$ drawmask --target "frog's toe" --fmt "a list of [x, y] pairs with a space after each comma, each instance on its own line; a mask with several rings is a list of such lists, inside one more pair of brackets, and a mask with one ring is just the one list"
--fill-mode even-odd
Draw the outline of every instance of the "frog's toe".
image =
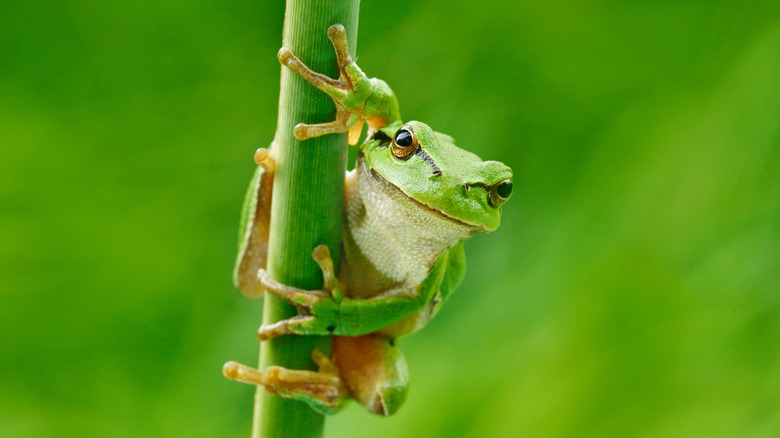
[[284, 320], [271, 324], [264, 324], [258, 329], [257, 336], [260, 341], [265, 341], [282, 335], [291, 334], [306, 334], [305, 327], [316, 318], [309, 316], [299, 316]]
[[334, 24], [328, 28], [327, 33], [329, 39], [333, 42], [342, 40], [346, 41], [346, 34], [345, 27], [341, 24]]
[[254, 156], [255, 163], [263, 167], [266, 172], [273, 173], [276, 167], [276, 161], [272, 158], [269, 150], [265, 148], [258, 148]]
[[338, 288], [338, 282], [334, 268], [333, 260], [332, 260], [329, 249], [327, 245], [322, 244], [315, 247], [312, 253], [312, 256], [316, 263], [320, 266], [323, 276], [323, 292], [332, 295], [333, 291]]
[[294, 131], [294, 135], [298, 140], [303, 141], [312, 138], [328, 134], [341, 133], [347, 132], [350, 128], [341, 121], [337, 120], [332, 122], [319, 124], [308, 124], [300, 123], [295, 126]]
[[295, 56], [292, 51], [292, 50], [286, 47], [281, 47], [277, 54], [277, 56], [281, 64], [287, 66], [290, 60], [294, 58], [295, 58]]
[[279, 297], [301, 309], [309, 309], [315, 304], [323, 299], [330, 298], [328, 294], [318, 290], [305, 290], [296, 288], [282, 284], [272, 278], [265, 269], [259, 269], [257, 275], [259, 281], [263, 289]]
[[346, 76], [348, 73], [345, 69], [346, 66], [353, 63], [352, 59], [349, 53], [348, 43], [344, 26], [340, 24], [332, 25], [328, 30], [328, 37], [334, 46], [340, 71]]
[[257, 336], [260, 341], [268, 340], [278, 336], [290, 334], [301, 335], [318, 335], [323, 336], [332, 335], [340, 328], [330, 320], [316, 317], [311, 315], [299, 315], [294, 317], [271, 324], [264, 324], [258, 329]]

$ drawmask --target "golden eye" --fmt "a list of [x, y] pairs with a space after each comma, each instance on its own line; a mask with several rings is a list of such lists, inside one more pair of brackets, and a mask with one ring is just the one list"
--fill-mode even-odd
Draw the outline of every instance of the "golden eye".
[[411, 156], [415, 151], [419, 145], [415, 135], [410, 126], [406, 125], [397, 130], [393, 140], [392, 151], [394, 156], [401, 159], [405, 159]]
[[491, 187], [490, 194], [490, 203], [492, 207], [497, 207], [504, 203], [511, 196], [513, 189], [513, 184], [511, 179], [507, 179], [495, 184]]

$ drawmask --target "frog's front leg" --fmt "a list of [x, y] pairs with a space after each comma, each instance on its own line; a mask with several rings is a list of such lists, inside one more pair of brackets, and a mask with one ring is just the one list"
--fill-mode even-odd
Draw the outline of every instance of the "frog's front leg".
[[363, 299], [351, 299], [344, 296], [337, 281], [333, 268], [333, 263], [327, 246], [319, 245], [313, 252], [313, 257], [322, 269], [324, 280], [323, 290], [304, 290], [285, 285], [275, 280], [263, 269], [258, 270], [258, 278], [263, 289], [294, 305], [298, 309], [299, 315], [273, 324], [265, 324], [258, 329], [258, 338], [262, 341], [286, 334], [359, 336], [374, 332], [395, 323], [420, 310], [428, 303], [440, 284], [443, 272], [443, 258], [437, 262], [428, 278], [419, 287], [410, 289], [406, 288], [392, 289], [374, 297]]
[[354, 145], [358, 141], [364, 121], [368, 121], [371, 128], [376, 129], [386, 124], [400, 119], [397, 102], [394, 95], [386, 83], [380, 80], [368, 78], [353, 60], [349, 53], [345, 29], [341, 24], [335, 24], [328, 29], [328, 36], [335, 49], [340, 76], [337, 80], [311, 70], [288, 48], [282, 47], [278, 53], [278, 58], [281, 64], [286, 66], [310, 83], [330, 96], [333, 100], [337, 109], [336, 119], [332, 122], [317, 124], [308, 124], [300, 123], [293, 128], [296, 139], [303, 140], [327, 134], [349, 132], [349, 143]]
[[[323, 274], [323, 290], [304, 290], [285, 285], [275, 280], [263, 269], [258, 270], [258, 279], [263, 289], [294, 305], [299, 310], [299, 315], [294, 317], [271, 324], [263, 324], [258, 331], [258, 338], [262, 341], [286, 334], [329, 334], [335, 332], [338, 316], [338, 301], [333, 300], [333, 296], [339, 297], [338, 287], [333, 264], [328, 247], [324, 245], [318, 245], [311, 254], [320, 267]], [[316, 316], [311, 315], [312, 309], [316, 306], [318, 311]]]

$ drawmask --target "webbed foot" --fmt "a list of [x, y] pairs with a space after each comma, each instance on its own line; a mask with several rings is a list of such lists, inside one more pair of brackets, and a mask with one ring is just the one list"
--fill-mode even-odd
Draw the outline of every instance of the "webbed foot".
[[294, 127], [294, 136], [301, 141], [327, 134], [349, 132], [349, 143], [355, 145], [359, 139], [363, 124], [363, 111], [369, 98], [373, 92], [372, 82], [355, 63], [349, 53], [345, 29], [341, 24], [335, 24], [328, 29], [328, 36], [335, 49], [340, 76], [337, 80], [311, 70], [288, 48], [282, 47], [278, 53], [278, 58], [281, 64], [286, 66], [317, 88], [329, 95], [333, 100], [337, 109], [336, 119], [332, 122], [317, 124], [308, 124], [300, 123]]
[[270, 366], [263, 372], [248, 366], [232, 361], [226, 363], [223, 367], [223, 374], [229, 379], [250, 384], [261, 385], [270, 393], [283, 397], [305, 401], [318, 411], [325, 414], [333, 414], [340, 408], [344, 400], [349, 394], [339, 374], [339, 370], [333, 362], [318, 349], [313, 349], [312, 358], [319, 367], [319, 371], [299, 370], [292, 370], [277, 366]]
[[294, 305], [299, 310], [299, 315], [294, 317], [271, 324], [264, 324], [258, 330], [258, 338], [262, 341], [286, 334], [328, 335], [335, 332], [338, 308], [338, 303], [336, 299], [340, 294], [332, 260], [328, 247], [324, 245], [318, 245], [311, 254], [321, 268], [323, 276], [323, 290], [304, 290], [285, 285], [275, 280], [263, 269], [258, 270], [258, 278], [263, 289]]

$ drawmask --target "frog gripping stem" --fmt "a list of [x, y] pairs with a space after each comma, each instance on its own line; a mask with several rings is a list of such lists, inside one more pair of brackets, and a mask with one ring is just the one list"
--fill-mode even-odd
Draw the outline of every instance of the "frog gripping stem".
[[342, 25], [337, 24], [328, 28], [328, 37], [332, 43], [336, 54], [340, 76], [337, 80], [311, 70], [287, 47], [282, 47], [277, 54], [280, 63], [332, 98], [337, 110], [335, 120], [331, 122], [316, 124], [298, 123], [294, 129], [294, 136], [300, 141], [328, 134], [349, 132], [349, 143], [354, 145], [358, 141], [364, 121], [370, 118], [373, 122], [375, 118], [372, 111], [365, 112], [369, 100], [374, 94], [378, 85], [384, 84], [380, 90], [380, 97], [385, 96], [387, 87], [383, 82], [368, 78], [355, 63], [349, 53], [346, 32]]
[[226, 363], [223, 367], [223, 375], [229, 379], [240, 382], [264, 387], [269, 393], [282, 397], [304, 399], [317, 411], [324, 414], [332, 414], [339, 410], [349, 393], [339, 373], [338, 367], [318, 349], [313, 349], [312, 358], [318, 366], [319, 371], [299, 370], [292, 370], [277, 366], [272, 366], [263, 371], [232, 361]]
[[279, 321], [275, 323], [261, 326], [258, 330], [257, 336], [260, 341], [265, 341], [286, 334], [301, 334], [316, 327], [316, 320], [310, 314], [312, 306], [323, 300], [330, 299], [334, 291], [338, 289], [338, 284], [329, 250], [326, 245], [318, 245], [313, 251], [312, 256], [321, 268], [323, 276], [323, 290], [303, 290], [285, 285], [271, 278], [265, 269], [258, 269], [258, 279], [263, 289], [294, 305], [299, 310], [299, 315], [291, 318]]
[[[279, 437], [279, 431], [298, 426], [298, 417], [313, 414], [295, 401], [304, 401], [318, 413], [334, 414], [346, 398], [353, 398], [371, 412], [385, 416], [394, 414], [405, 401], [408, 390], [408, 369], [394, 339], [417, 331], [427, 324], [463, 278], [465, 266], [462, 241], [480, 231], [489, 232], [499, 227], [502, 205], [512, 193], [512, 169], [497, 161], [486, 161], [456, 146], [453, 139], [418, 121], [402, 123], [394, 93], [384, 81], [366, 77], [350, 55], [343, 26], [332, 26], [326, 31], [335, 51], [337, 66], [332, 65], [329, 48], [321, 34], [331, 22], [322, 22], [313, 45], [325, 54], [307, 52], [311, 45], [294, 46], [303, 59], [330, 59], [321, 66], [328, 74], [314, 72], [288, 48], [283, 47], [277, 56], [282, 65], [282, 83], [295, 91], [281, 94], [279, 120], [272, 156], [267, 149], [258, 149], [254, 160], [259, 166], [246, 197], [241, 236], [268, 224], [270, 237], [241, 244], [237, 271], [267, 297], [263, 321], [257, 333], [262, 342], [260, 365], [257, 369], [229, 361], [222, 371], [230, 379], [260, 386], [255, 412], [256, 432], [273, 424], [275, 432], [254, 437]], [[357, 142], [363, 124], [369, 125], [367, 141], [361, 145], [355, 170], [343, 174], [344, 168], [328, 169], [327, 182], [344, 175], [344, 190], [317, 191], [311, 177], [327, 159], [336, 158], [342, 167], [347, 153], [343, 136], [325, 136], [302, 146], [298, 140], [350, 131], [349, 142]], [[319, 282], [311, 262], [302, 258], [314, 246], [311, 256], [321, 269], [322, 287], [318, 290], [303, 289]], [[274, 190], [261, 206], [259, 192], [271, 183], [259, 177], [274, 174]], [[325, 124], [295, 124], [300, 121], [329, 120], [334, 109], [319, 91], [326, 93], [336, 105], [335, 120]], [[319, 229], [331, 225], [341, 225], [342, 233], [326, 233]], [[333, 249], [342, 270], [337, 277], [329, 248]], [[305, 104], [316, 104], [316, 113], [299, 109]], [[327, 212], [332, 221], [322, 225], [318, 219]], [[264, 213], [270, 205], [275, 219], [271, 222]], [[304, 161], [308, 165], [290, 169], [292, 163]], [[254, 265], [242, 263], [247, 257], [256, 259]], [[277, 412], [291, 412], [281, 419]], [[297, 431], [283, 436], [302, 436]], [[297, 228], [284, 225], [293, 220]], [[314, 230], [303, 227], [314, 222]], [[311, 361], [304, 353], [312, 351]]]

